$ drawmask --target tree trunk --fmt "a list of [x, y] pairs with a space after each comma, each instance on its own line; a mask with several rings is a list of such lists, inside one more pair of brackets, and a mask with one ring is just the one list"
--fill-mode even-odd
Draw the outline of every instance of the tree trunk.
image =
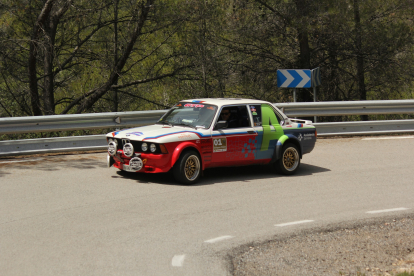
[[[359, 8], [359, 0], [353, 0], [354, 10], [355, 32], [356, 53], [357, 59], [356, 58], [357, 74], [358, 92], [360, 100], [366, 100], [367, 98], [365, 85], [364, 66], [364, 59], [362, 51], [362, 31], [360, 19]], [[361, 115], [361, 120], [366, 121], [368, 120], [368, 115]]]
[[330, 69], [329, 80], [327, 90], [328, 92], [327, 96], [328, 96], [326, 100], [338, 101], [340, 98], [338, 93], [337, 80], [339, 64], [338, 63], [338, 51], [336, 42], [332, 40], [332, 41], [329, 42], [329, 46], [328, 50], [329, 60]]
[[[34, 116], [38, 116], [42, 115], [40, 102], [37, 83], [37, 68], [36, 64], [37, 48], [37, 41], [36, 43], [37, 37], [34, 35], [32, 35], [30, 43], [29, 57], [28, 64], [29, 85], [31, 102], [32, 112]], [[34, 32], [37, 32], [37, 28], [35, 28]]]
[[54, 46], [56, 31], [56, 27], [52, 19], [49, 16], [44, 27], [45, 39], [44, 52], [45, 50], [44, 57], [44, 84], [43, 101], [44, 111], [45, 115], [51, 115], [55, 114], [54, 95], [54, 76], [53, 72], [54, 50]]
[[41, 29], [44, 25], [45, 21], [50, 14], [52, 8], [55, 0], [47, 0], [35, 23], [33, 27], [30, 43], [29, 57], [28, 62], [29, 90], [30, 88], [31, 101], [32, 111], [34, 116], [38, 116], [42, 115], [40, 100], [38, 89], [37, 76], [37, 65], [38, 39], [38, 35]]
[[[118, 62], [118, 8], [119, 0], [114, 0], [114, 69]], [[112, 90], [113, 95], [112, 96], [113, 102], [113, 106], [112, 111], [114, 112], [118, 112], [118, 104], [119, 106], [118, 99], [118, 91], [116, 88]], [[115, 80], [114, 85], [118, 85], [118, 80]]]
[[[296, 7], [298, 12], [298, 17], [300, 22], [297, 29], [298, 33], [298, 38], [300, 54], [299, 57], [299, 69], [311, 69], [310, 60], [310, 51], [308, 35], [307, 26], [307, 18], [309, 14], [309, 7], [310, 3], [306, 0], [295, 0]], [[308, 102], [313, 101], [309, 89], [300, 89], [299, 97], [299, 101]]]

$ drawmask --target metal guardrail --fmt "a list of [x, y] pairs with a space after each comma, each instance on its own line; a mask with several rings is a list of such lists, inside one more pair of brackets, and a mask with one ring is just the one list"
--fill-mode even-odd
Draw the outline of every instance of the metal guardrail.
[[314, 123], [318, 132], [318, 136], [351, 135], [363, 135], [384, 134], [388, 134], [409, 133], [414, 132], [414, 120], [386, 120], [382, 121], [372, 121], [350, 122], [318, 123]]
[[351, 101], [313, 102], [277, 103], [276, 106], [284, 110], [285, 114], [291, 117], [301, 117], [324, 116], [339, 116], [362, 115], [398, 114], [414, 114], [414, 100], [385, 100], [383, 101]]
[[[107, 113], [55, 115], [46, 116], [7, 118], [0, 118], [0, 134], [29, 133], [75, 130], [112, 128], [116, 129], [144, 125], [153, 123], [167, 111], [165, 109], [155, 111], [142, 111]], [[331, 116], [352, 115], [397, 114], [414, 114], [414, 100], [398, 100], [394, 101], [366, 101], [344, 102], [280, 103], [274, 104], [284, 110], [285, 114], [291, 117]], [[72, 151], [103, 150], [107, 147], [105, 135], [90, 135], [88, 136], [79, 136], [33, 139], [0, 141], [0, 156]], [[323, 123], [314, 123], [317, 129], [318, 136], [351, 135], [387, 134], [396, 133], [409, 133], [414, 132], [414, 120], [390, 120], [386, 121], [362, 121]]]
[[31, 133], [45, 132], [92, 129], [115, 128], [144, 125], [153, 123], [161, 117], [167, 110], [158, 110], [156, 111], [142, 111], [101, 113], [81, 114], [53, 115], [43, 116], [21, 117], [0, 118], [0, 134]]

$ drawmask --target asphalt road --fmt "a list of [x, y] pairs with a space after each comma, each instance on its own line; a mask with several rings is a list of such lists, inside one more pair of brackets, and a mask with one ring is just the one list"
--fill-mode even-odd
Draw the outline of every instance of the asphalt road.
[[365, 140], [361, 138], [333, 139], [319, 139], [313, 153], [304, 156], [299, 174], [287, 177], [274, 174], [267, 166], [210, 169], [206, 171], [200, 183], [194, 186], [175, 185], [170, 174], [150, 175], [120, 173], [114, 168], [106, 168], [106, 153], [50, 156], [29, 156], [10, 159], [0, 159], [0, 275], [228, 275], [230, 261], [226, 258], [229, 250], [246, 243], [264, 241], [287, 233], [349, 221], [362, 221], [391, 214], [413, 213], [414, 206], [414, 136], [398, 137], [390, 139]]

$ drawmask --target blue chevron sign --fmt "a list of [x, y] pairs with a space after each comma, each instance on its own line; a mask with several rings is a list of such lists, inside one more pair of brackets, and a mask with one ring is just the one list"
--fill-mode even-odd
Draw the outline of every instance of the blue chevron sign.
[[315, 87], [321, 85], [321, 83], [320, 68], [318, 67], [316, 68], [311, 70], [312, 86], [313, 87]]
[[280, 69], [278, 70], [277, 71], [277, 85], [278, 87], [287, 88], [310, 88], [311, 86], [311, 70], [309, 69]]

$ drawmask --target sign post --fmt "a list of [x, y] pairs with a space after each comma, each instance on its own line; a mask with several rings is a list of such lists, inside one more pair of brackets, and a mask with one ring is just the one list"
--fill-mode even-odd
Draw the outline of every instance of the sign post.
[[[320, 75], [320, 71], [319, 67], [311, 70], [309, 69], [277, 69], [277, 86], [283, 88], [293, 88], [293, 99], [296, 103], [296, 88], [309, 88], [313, 87], [314, 98], [314, 102], [318, 101], [317, 100], [316, 93], [316, 86], [320, 85], [321, 83]], [[316, 115], [315, 117], [315, 123], [316, 121]]]
[[[318, 67], [316, 68], [311, 70], [312, 85], [313, 89], [314, 97], [314, 102], [318, 101], [317, 100], [317, 96], [316, 89], [317, 86], [321, 85], [320, 68]], [[314, 122], [317, 122], [317, 116], [314, 116]]]

